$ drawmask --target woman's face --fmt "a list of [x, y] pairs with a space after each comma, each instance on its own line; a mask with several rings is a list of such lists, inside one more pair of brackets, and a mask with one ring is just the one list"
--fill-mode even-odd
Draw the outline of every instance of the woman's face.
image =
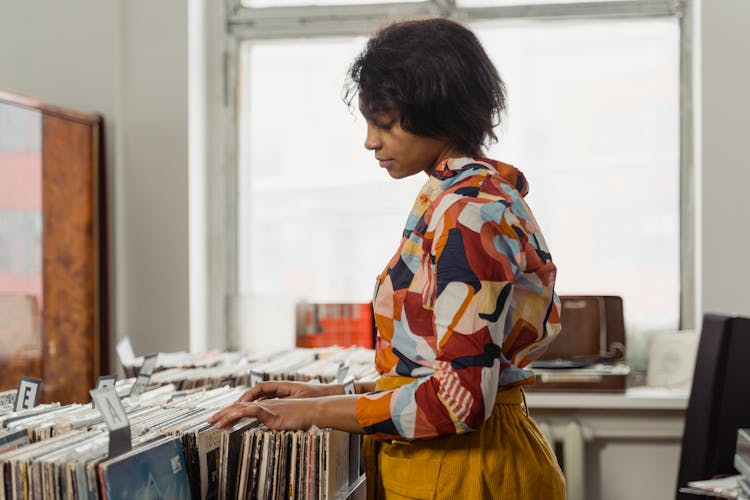
[[381, 167], [386, 169], [391, 177], [398, 179], [404, 178], [420, 172], [428, 173], [441, 161], [452, 156], [457, 156], [447, 140], [438, 139], [416, 135], [403, 129], [401, 125], [401, 117], [398, 109], [387, 112], [378, 112], [369, 116], [363, 112], [367, 122], [367, 133], [364, 145], [366, 149], [373, 151]]

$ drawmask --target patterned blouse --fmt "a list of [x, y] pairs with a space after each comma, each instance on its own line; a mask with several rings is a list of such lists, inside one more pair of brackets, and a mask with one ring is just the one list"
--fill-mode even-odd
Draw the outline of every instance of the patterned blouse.
[[498, 389], [533, 383], [533, 373], [523, 368], [545, 350], [560, 328], [559, 300], [554, 291], [556, 270], [536, 221], [523, 199], [529, 188], [523, 174], [511, 165], [483, 158], [457, 158], [444, 161], [432, 172], [414, 203], [397, 252], [377, 280], [374, 296], [374, 310], [377, 327], [376, 366], [382, 377], [404, 376], [418, 379], [394, 390], [372, 392], [358, 398], [357, 419], [366, 432], [380, 438], [426, 438], [477, 430], [491, 413]]

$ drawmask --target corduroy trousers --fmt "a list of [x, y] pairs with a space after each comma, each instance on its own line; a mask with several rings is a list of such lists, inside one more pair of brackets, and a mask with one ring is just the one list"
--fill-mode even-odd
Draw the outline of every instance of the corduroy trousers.
[[[365, 435], [363, 447], [369, 500], [429, 499], [444, 499], [565, 500], [565, 481], [555, 456], [539, 429], [522, 404], [523, 396], [520, 388], [498, 391], [491, 415], [477, 431], [456, 435], [443, 436], [431, 439], [379, 441]], [[376, 386], [380, 390], [389, 390], [414, 380], [407, 377], [385, 377], [378, 380]]]

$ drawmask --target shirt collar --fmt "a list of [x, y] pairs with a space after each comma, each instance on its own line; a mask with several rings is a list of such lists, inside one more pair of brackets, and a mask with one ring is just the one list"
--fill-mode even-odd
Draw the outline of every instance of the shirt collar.
[[449, 158], [439, 163], [432, 172], [431, 175], [441, 180], [447, 179], [455, 176], [459, 173], [471, 168], [487, 168], [495, 171], [518, 191], [523, 196], [527, 195], [529, 188], [528, 182], [522, 172], [512, 165], [487, 158], [479, 157], [461, 157], [459, 158]]

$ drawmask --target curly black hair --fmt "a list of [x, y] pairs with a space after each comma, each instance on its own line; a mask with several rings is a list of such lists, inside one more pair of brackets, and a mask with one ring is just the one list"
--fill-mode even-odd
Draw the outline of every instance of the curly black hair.
[[370, 39], [364, 49], [350, 66], [343, 99], [351, 107], [354, 99], [358, 94], [360, 108], [367, 119], [376, 113], [398, 110], [401, 116], [401, 126], [406, 130], [417, 135], [449, 140], [458, 151], [472, 155], [477, 153], [485, 142], [498, 141], [493, 129], [500, 123], [505, 107], [506, 93], [504, 83], [474, 33], [457, 22], [442, 18], [399, 22], [387, 26]]

